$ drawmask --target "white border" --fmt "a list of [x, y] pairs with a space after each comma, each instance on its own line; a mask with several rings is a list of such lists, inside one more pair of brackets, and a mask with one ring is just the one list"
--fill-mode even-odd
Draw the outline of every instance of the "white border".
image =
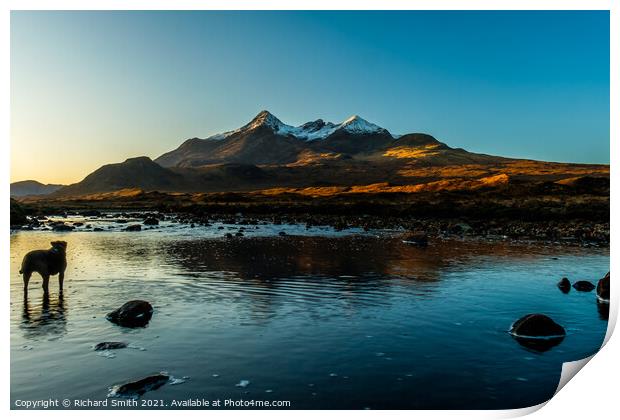
[[[370, 10], [542, 10], [611, 10], [611, 115], [620, 116], [618, 105], [618, 77], [620, 73], [618, 58], [620, 35], [620, 5], [610, 0], [494, 0], [411, 0], [407, 1], [387, 0], [378, 1], [358, 0], [310, 0], [297, 1], [267, 0], [242, 0], [214, 1], [184, 0], [169, 1], [161, 0], [94, 0], [90, 1], [68, 0], [5, 0], [0, 28], [3, 62], [1, 69], [3, 88], [0, 123], [5, 140], [0, 142], [2, 177], [0, 187], [5, 200], [9, 197], [10, 140], [10, 95], [5, 94], [10, 90], [9, 62], [10, 52], [10, 10], [122, 10], [163, 9], [186, 10], [202, 9], [225, 10], [245, 9], [254, 10], [285, 9], [290, 10], [336, 10], [347, 9]], [[606, 345], [579, 374], [579, 378], [570, 382], [547, 404], [519, 410], [485, 411], [358, 411], [347, 413], [336, 411], [251, 411], [183, 411], [183, 416], [197, 418], [207, 415], [225, 419], [251, 416], [257, 420], [294, 417], [314, 420], [317, 414], [328, 419], [353, 414], [360, 417], [375, 418], [379, 415], [383, 418], [420, 418], [439, 419], [454, 417], [474, 419], [515, 417], [533, 412], [546, 405], [545, 409], [535, 412], [534, 417], [539, 419], [568, 418], [604, 418], [617, 411], [618, 405], [615, 389], [620, 371], [616, 354], [620, 354], [618, 339], [609, 339], [617, 318], [618, 304], [612, 304]], [[4, 257], [0, 259], [5, 287], [4, 293], [0, 293], [1, 304], [6, 317], [2, 325], [4, 338], [9, 336], [9, 308], [8, 279], [10, 274], [7, 253], [9, 246], [9, 210], [5, 203], [0, 218], [0, 227], [5, 233], [3, 240]], [[8, 338], [1, 350], [2, 362], [2, 376], [1, 387], [5, 400], [5, 410], [9, 409], [10, 361], [9, 342]], [[45, 416], [54, 419], [78, 418], [84, 416], [84, 411], [64, 411], [33, 412], [29, 411], [11, 411], [9, 415], [21, 418]], [[87, 412], [88, 417], [101, 418], [119, 415], [137, 417], [164, 418], [173, 414], [163, 411], [134, 411], [120, 412]], [[618, 159], [614, 142], [610, 141], [611, 154], [610, 161], [614, 168]], [[611, 118], [611, 138], [618, 138], [618, 120]], [[612, 197], [611, 206], [612, 222], [618, 214], [618, 207]], [[617, 288], [612, 288], [613, 302], [617, 303], [620, 296]], [[613, 170], [611, 179], [612, 191], [616, 191], [617, 179]], [[615, 253], [612, 246], [611, 266], [615, 268]], [[617, 243], [618, 235], [612, 230], [612, 244]]]

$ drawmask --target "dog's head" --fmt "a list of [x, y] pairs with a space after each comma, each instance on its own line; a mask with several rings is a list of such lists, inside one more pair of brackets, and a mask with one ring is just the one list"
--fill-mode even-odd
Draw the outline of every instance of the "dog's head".
[[66, 252], [67, 242], [63, 241], [52, 241], [51, 244], [54, 250], [64, 253]]

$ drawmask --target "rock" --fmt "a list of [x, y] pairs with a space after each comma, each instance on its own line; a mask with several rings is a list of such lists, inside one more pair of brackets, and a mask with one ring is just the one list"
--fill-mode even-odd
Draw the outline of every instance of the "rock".
[[608, 321], [610, 308], [609, 302], [605, 302], [598, 299], [596, 303], [597, 303], [597, 311], [600, 319], [604, 321]]
[[233, 238], [233, 237], [232, 233], [228, 232], [230, 233], [226, 233], [225, 236], [227, 238]]
[[542, 338], [554, 336], [564, 336], [566, 333], [563, 327], [544, 314], [528, 314], [516, 321], [512, 326], [510, 330], [510, 334], [526, 337], [538, 337]]
[[584, 280], [581, 280], [574, 283], [573, 286], [574, 289], [581, 292], [589, 292], [595, 289], [596, 287], [595, 285], [588, 281]]
[[126, 303], [116, 310], [106, 315], [106, 319], [121, 326], [130, 327], [141, 327], [147, 325], [152, 316], [153, 310], [152, 306], [148, 302], [141, 300], [133, 300]]
[[15, 226], [20, 226], [29, 222], [26, 216], [27, 211], [22, 204], [15, 200], [16, 199], [10, 198], [10, 220], [11, 230]]
[[93, 350], [98, 351], [127, 348], [127, 344], [123, 342], [103, 342], [96, 344]]
[[93, 231], [98, 232], [105, 230], [99, 227], [95, 227], [93, 230]]
[[82, 222], [73, 222], [72, 225], [76, 227], [79, 227], [84, 225], [84, 223]]
[[424, 232], [414, 232], [405, 236], [402, 241], [407, 244], [421, 247], [425, 247], [428, 246], [428, 237], [426, 233]]
[[101, 212], [100, 212], [96, 210], [87, 210], [85, 211], [81, 211], [79, 214], [85, 217], [92, 217], [101, 216]]
[[132, 232], [137, 231], [141, 231], [141, 225], [129, 225], [123, 230], [127, 231], [131, 231]]
[[281, 231], [277, 234], [280, 236], [285, 236], [287, 235], [286, 232], [282, 231]]
[[596, 288], [596, 292], [597, 298], [600, 302], [605, 303], [610, 303], [610, 273], [608, 272], [605, 277], [599, 280]]
[[449, 233], [459, 235], [467, 234], [472, 231], [472, 227], [469, 224], [465, 223], [459, 223], [449, 226], [448, 231]]
[[143, 222], [144, 225], [157, 225], [159, 224], [159, 220], [153, 217], [147, 217]]
[[63, 223], [59, 224], [55, 224], [53, 227], [53, 230], [56, 231], [71, 231], [75, 229], [75, 227], [73, 226], [67, 225]]
[[519, 344], [531, 350], [539, 352], [545, 352], [556, 346], [562, 342], [566, 334], [565, 329], [554, 321], [549, 317], [543, 314], [528, 314], [516, 321], [511, 327], [509, 332], [516, 340]]
[[240, 237], [244, 236], [243, 232], [238, 232], [234, 235]]
[[566, 294], [570, 292], [571, 286], [571, 284], [569, 280], [565, 277], [564, 277], [557, 283], [557, 287], [564, 293]]
[[107, 396], [114, 397], [133, 397], [142, 395], [148, 391], [157, 389], [166, 384], [170, 380], [170, 376], [162, 372], [158, 374], [149, 376], [139, 380], [111, 387], [111, 393]]

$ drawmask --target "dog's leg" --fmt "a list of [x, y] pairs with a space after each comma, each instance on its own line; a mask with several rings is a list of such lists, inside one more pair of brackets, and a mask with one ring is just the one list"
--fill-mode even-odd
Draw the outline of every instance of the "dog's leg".
[[28, 286], [30, 278], [32, 274], [32, 272], [28, 271], [24, 271], [23, 273], [24, 291], [24, 295], [27, 295], [28, 291]]
[[60, 271], [59, 274], [59, 289], [62, 293], [63, 288], [64, 276], [64, 271]]
[[49, 274], [45, 275], [42, 275], [43, 280], [42, 287], [43, 285], [44, 294], [47, 294], [49, 290]]

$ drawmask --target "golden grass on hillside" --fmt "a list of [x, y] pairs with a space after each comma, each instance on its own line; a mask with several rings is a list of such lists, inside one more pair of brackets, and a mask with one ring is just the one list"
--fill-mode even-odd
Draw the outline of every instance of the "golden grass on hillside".
[[398, 174], [405, 177], [420, 177], [441, 178], [464, 177], [477, 177], [490, 176], [503, 173], [509, 176], [520, 176], [543, 177], [553, 179], [583, 176], [609, 176], [609, 165], [586, 165], [542, 162], [527, 160], [517, 160], [499, 164], [491, 165], [475, 164], [453, 165], [434, 167], [419, 166], [415, 164], [410, 165], [398, 171]]
[[367, 194], [390, 193], [409, 193], [464, 190], [474, 190], [482, 188], [500, 186], [508, 183], [510, 179], [508, 175], [504, 174], [500, 174], [492, 176], [476, 179], [465, 179], [455, 178], [414, 185], [393, 186], [387, 183], [377, 183], [365, 185], [358, 185], [349, 187], [341, 186], [318, 187], [296, 188], [275, 188], [255, 192], [261, 195], [275, 196], [283, 194], [295, 194], [303, 196], [316, 197], [327, 197], [348, 194]]
[[434, 150], [440, 145], [434, 144], [419, 146], [418, 147], [402, 146], [395, 147], [388, 150], [382, 155], [388, 157], [394, 157], [400, 159], [416, 159], [424, 157], [434, 156], [439, 154], [439, 152]]
[[316, 164], [319, 164], [325, 161], [329, 161], [339, 159], [342, 155], [339, 153], [334, 153], [328, 152], [320, 153], [309, 151], [304, 151], [299, 155], [298, 160], [285, 166], [293, 167], [298, 166], [304, 166]]
[[88, 200], [104, 200], [112, 198], [129, 198], [136, 197], [142, 195], [145, 191], [141, 189], [137, 188], [128, 188], [110, 192], [89, 194], [80, 196], [81, 199]]

